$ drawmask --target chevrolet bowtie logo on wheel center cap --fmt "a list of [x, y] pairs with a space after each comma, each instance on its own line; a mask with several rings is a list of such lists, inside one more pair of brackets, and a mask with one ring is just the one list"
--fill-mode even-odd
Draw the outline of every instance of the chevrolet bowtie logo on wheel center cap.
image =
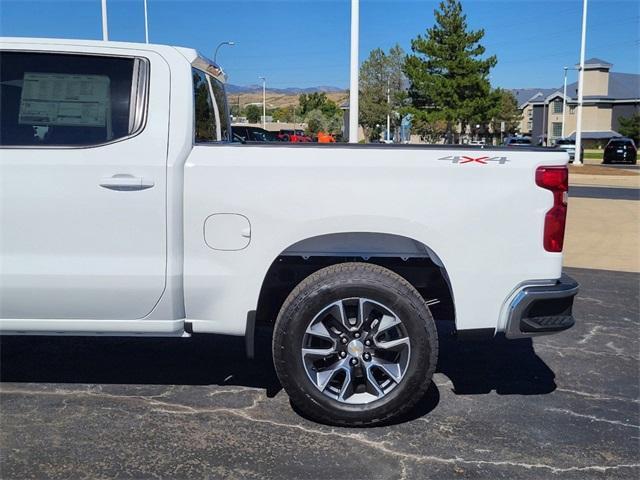
[[364, 350], [364, 346], [362, 342], [358, 339], [354, 339], [348, 344], [347, 349], [348, 352], [351, 356], [356, 357], [360, 357], [362, 354]]

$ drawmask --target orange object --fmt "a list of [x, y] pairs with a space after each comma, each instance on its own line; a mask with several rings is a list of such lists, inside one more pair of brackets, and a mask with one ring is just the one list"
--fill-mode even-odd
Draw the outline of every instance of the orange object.
[[328, 134], [323, 132], [319, 132], [318, 135], [318, 143], [335, 143], [335, 138], [330, 134]]

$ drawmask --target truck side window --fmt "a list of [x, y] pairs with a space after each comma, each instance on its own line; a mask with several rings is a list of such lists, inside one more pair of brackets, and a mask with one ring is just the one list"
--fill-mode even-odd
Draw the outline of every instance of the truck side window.
[[192, 69], [193, 83], [194, 107], [195, 117], [194, 121], [195, 135], [195, 142], [200, 143], [213, 142], [217, 141], [217, 135], [216, 114], [210, 92], [209, 84], [206, 74], [201, 71], [196, 69]]
[[226, 94], [222, 83], [213, 77], [209, 77], [214, 95], [215, 101], [219, 111], [220, 124], [221, 128], [221, 141], [229, 141], [231, 136], [229, 125], [229, 114], [227, 106]]
[[110, 142], [130, 135], [143, 127], [135, 118], [144, 116], [144, 112], [136, 112], [137, 103], [144, 110], [144, 103], [139, 104], [136, 92], [142, 83], [138, 76], [140, 70], [138, 60], [134, 58], [120, 58], [111, 56], [16, 52], [2, 51], [0, 55], [0, 146], [90, 146]]

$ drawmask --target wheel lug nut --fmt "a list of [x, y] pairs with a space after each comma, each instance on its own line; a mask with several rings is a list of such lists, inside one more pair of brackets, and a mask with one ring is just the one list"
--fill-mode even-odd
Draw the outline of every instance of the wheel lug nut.
[[369, 361], [371, 359], [371, 355], [367, 352], [365, 352], [363, 356], [363, 357], [365, 361]]
[[344, 344], [348, 343], [348, 339], [346, 337], [342, 337], [341, 339], [341, 343]]
[[366, 340], [365, 343], [366, 346], [371, 346], [371, 342], [370, 340]]
[[340, 352], [340, 356], [341, 358], [345, 358], [347, 354], [345, 353], [347, 352], [344, 351]]
[[352, 358], [350, 361], [350, 363], [352, 366], [356, 366], [358, 364], [358, 360], [356, 358]]
[[359, 332], [355, 332], [354, 336], [355, 338], [359, 338], [360, 337], [360, 333]]

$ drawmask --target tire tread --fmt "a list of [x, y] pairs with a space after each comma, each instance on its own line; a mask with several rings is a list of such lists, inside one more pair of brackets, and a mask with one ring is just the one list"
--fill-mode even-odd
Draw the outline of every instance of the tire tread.
[[[272, 350], [275, 368], [279, 378], [291, 400], [301, 412], [323, 423], [344, 426], [370, 426], [383, 424], [410, 411], [425, 394], [429, 387], [437, 363], [438, 351], [437, 331], [429, 309], [419, 292], [405, 279], [391, 270], [374, 264], [353, 262], [332, 265], [317, 271], [306, 278], [295, 287], [283, 303], [275, 323]], [[376, 283], [384, 283], [386, 288], [392, 289], [396, 295], [407, 300], [414, 310], [417, 317], [425, 319], [424, 325], [427, 337], [430, 341], [428, 371], [424, 378], [414, 380], [415, 384], [408, 387], [412, 394], [394, 409], [383, 412], [374, 418], [359, 420], [335, 418], [321, 408], [317, 408], [315, 400], [299, 388], [290, 388], [297, 383], [292, 377], [284, 359], [278, 350], [284, 350], [284, 340], [287, 335], [287, 321], [283, 314], [293, 308], [295, 312], [306, 300], [307, 295], [319, 284], [324, 284], [344, 275], [347, 276], [347, 282], [361, 281]]]

